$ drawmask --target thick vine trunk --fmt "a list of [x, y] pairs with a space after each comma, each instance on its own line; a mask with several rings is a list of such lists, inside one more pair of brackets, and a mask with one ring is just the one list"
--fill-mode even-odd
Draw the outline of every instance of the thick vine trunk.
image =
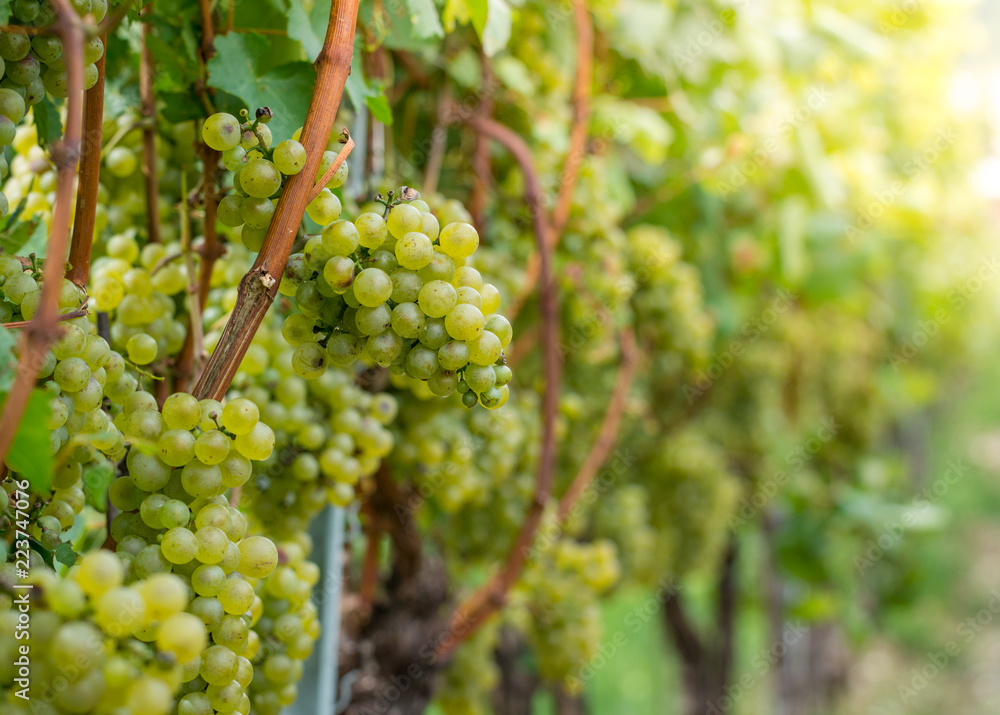
[[493, 693], [492, 699], [494, 715], [531, 715], [531, 705], [532, 699], [541, 682], [536, 673], [526, 666], [525, 657], [527, 653], [527, 646], [522, 636], [512, 630], [504, 628], [501, 632], [495, 655], [495, 659], [500, 671], [500, 681]]

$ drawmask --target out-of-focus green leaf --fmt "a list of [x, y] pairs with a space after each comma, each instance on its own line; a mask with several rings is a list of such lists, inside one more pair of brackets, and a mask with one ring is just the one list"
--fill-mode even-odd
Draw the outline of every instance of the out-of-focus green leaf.
[[481, 33], [481, 38], [485, 54], [491, 57], [505, 48], [510, 39], [512, 24], [512, 15], [510, 7], [505, 0], [488, 0], [488, 10], [485, 25]]
[[14, 359], [13, 352], [16, 342], [16, 334], [12, 331], [4, 327], [0, 326], [0, 391], [7, 392], [10, 388], [13, 382], [16, 371], [16, 360]]
[[330, 1], [316, 3], [308, 13], [301, 0], [291, 0], [287, 15], [287, 28], [288, 36], [300, 42], [308, 60], [314, 63], [322, 48], [329, 16]]
[[45, 255], [47, 232], [45, 223], [34, 218], [16, 225], [9, 231], [0, 236], [0, 246], [4, 253], [26, 255], [33, 253], [40, 257]]
[[39, 145], [44, 148], [62, 134], [63, 130], [58, 110], [46, 94], [42, 101], [33, 106], [32, 113], [36, 126]]
[[444, 37], [444, 31], [438, 13], [433, 0], [406, 0], [414, 33], [417, 37], [425, 38]]
[[31, 395], [7, 457], [7, 463], [12, 470], [24, 476], [35, 491], [44, 493], [50, 489], [53, 467], [50, 440], [50, 433], [46, 425], [49, 414], [48, 393], [40, 389], [34, 389]]
[[66, 566], [71, 566], [75, 564], [79, 557], [73, 548], [69, 543], [61, 543], [56, 548], [53, 553], [56, 560], [60, 563]]
[[0, 24], [8, 24], [11, 14], [11, 0], [0, 0]]

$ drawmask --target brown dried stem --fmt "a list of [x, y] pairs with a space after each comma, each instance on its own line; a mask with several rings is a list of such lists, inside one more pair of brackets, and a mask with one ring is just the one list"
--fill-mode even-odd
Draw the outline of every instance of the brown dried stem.
[[[94, 236], [101, 161], [101, 149], [104, 108], [106, 50], [97, 64], [98, 76], [96, 84], [85, 93], [81, 151], [80, 155], [79, 178], [72, 238], [69, 255], [69, 266], [65, 276], [80, 287], [84, 287], [89, 279], [92, 246]], [[101, 40], [107, 43], [107, 35]]]
[[306, 164], [302, 171], [291, 177], [285, 187], [262, 247], [253, 266], [241, 281], [236, 305], [219, 341], [194, 391], [199, 398], [222, 399], [243, 357], [272, 302], [299, 229], [311, 189], [339, 107], [346, 80], [350, 72], [359, 0], [334, 0], [324, 45], [317, 60], [317, 81], [300, 140], [307, 153]]
[[346, 139], [344, 145], [331, 165], [317, 181], [311, 190], [308, 197], [308, 203], [315, 199], [344, 163], [355, 146], [355, 142], [350, 136], [346, 128], [342, 131]]
[[[89, 311], [85, 308], [82, 308], [68, 313], [62, 314], [57, 317], [57, 322], [69, 320], [87, 315]], [[27, 320], [3, 323], [3, 328], [12, 329], [16, 329], [25, 327], [31, 324], [32, 321]]]
[[552, 267], [552, 248], [547, 240], [549, 225], [543, 207], [541, 186], [532, 161], [530, 150], [522, 138], [508, 128], [492, 120], [474, 115], [466, 121], [476, 130], [499, 142], [512, 154], [520, 167], [525, 179], [525, 199], [530, 209], [540, 262], [540, 313], [544, 385], [542, 400], [542, 442], [534, 497], [516, 540], [503, 566], [465, 602], [460, 604], [451, 618], [451, 631], [455, 636], [444, 641], [436, 653], [442, 657], [451, 652], [502, 606], [509, 591], [520, 576], [550, 497], [556, 466], [555, 431], [561, 368], [557, 349], [558, 329], [558, 303]]
[[43, 271], [43, 283], [39, 308], [35, 316], [23, 330], [20, 341], [20, 357], [14, 382], [0, 418], [0, 463], [4, 460], [11, 446], [49, 346], [59, 335], [58, 316], [58, 296], [69, 239], [71, 206], [80, 148], [84, 75], [83, 60], [84, 31], [81, 22], [67, 0], [51, 0], [58, 17], [54, 27], [63, 44], [68, 84], [66, 124], [63, 138], [51, 151], [57, 170], [57, 185], [47, 255]]

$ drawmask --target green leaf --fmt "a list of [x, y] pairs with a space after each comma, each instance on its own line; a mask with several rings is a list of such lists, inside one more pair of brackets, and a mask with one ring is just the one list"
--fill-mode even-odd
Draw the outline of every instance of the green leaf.
[[24, 476], [36, 492], [47, 493], [51, 487], [53, 464], [50, 440], [50, 432], [46, 425], [50, 410], [49, 405], [49, 392], [35, 388], [31, 395], [7, 457], [7, 463], [12, 470]]
[[109, 486], [115, 475], [114, 469], [110, 463], [102, 460], [88, 466], [83, 473], [83, 488], [87, 503], [96, 510], [103, 512], [107, 509], [107, 494]]
[[432, 0], [407, 0], [407, 4], [414, 35], [424, 39], [444, 36], [444, 31], [436, 8]]
[[67, 566], [71, 566], [75, 564], [79, 557], [72, 547], [69, 543], [61, 543], [56, 548], [53, 553], [56, 560], [61, 563]]
[[257, 107], [269, 106], [274, 114], [270, 127], [275, 137], [288, 137], [303, 123], [310, 101], [315, 80], [315, 72], [311, 64], [304, 62], [294, 62], [277, 67], [259, 76], [258, 69], [269, 51], [269, 42], [258, 34], [233, 34], [216, 37], [217, 54], [208, 64], [210, 85], [233, 95], [241, 100], [252, 113]]
[[34, 105], [32, 112], [37, 129], [39, 145], [44, 148], [62, 134], [63, 130], [58, 110], [50, 98], [46, 95], [41, 102]]
[[292, 0], [287, 15], [287, 31], [289, 37], [300, 42], [307, 58], [311, 62], [315, 62], [322, 48], [329, 15], [330, 1], [316, 3], [311, 12], [307, 12], [301, 0]]
[[488, 0], [488, 10], [485, 25], [480, 34], [485, 54], [491, 57], [506, 47], [510, 39], [512, 24], [512, 13], [506, 0]]
[[36, 218], [15, 225], [8, 231], [4, 231], [0, 238], [0, 247], [5, 253], [12, 254], [27, 255], [34, 253], [39, 256], [44, 256], [47, 244], [47, 229], [45, 223]]
[[387, 125], [392, 123], [392, 113], [387, 99], [382, 89], [368, 84], [361, 71], [353, 72], [349, 76], [345, 85], [345, 91], [351, 104], [355, 108], [366, 105], [374, 118]]
[[0, 24], [8, 25], [11, 15], [11, 0], [0, 0]]
[[13, 352], [16, 341], [15, 333], [11, 330], [0, 326], [0, 391], [7, 392], [13, 383], [16, 372], [16, 360], [14, 359]]

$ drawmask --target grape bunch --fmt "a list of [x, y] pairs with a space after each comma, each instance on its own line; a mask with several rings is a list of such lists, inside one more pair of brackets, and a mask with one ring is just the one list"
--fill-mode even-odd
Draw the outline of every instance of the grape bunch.
[[300, 312], [287, 317], [281, 329], [287, 341], [296, 346], [293, 365], [297, 373], [308, 378], [320, 376], [330, 363], [346, 367], [361, 359], [424, 382], [431, 393], [443, 397], [458, 391], [467, 408], [479, 404], [494, 410], [508, 400], [511, 369], [505, 365], [503, 350], [513, 338], [510, 322], [499, 313], [500, 293], [467, 262], [479, 244], [478, 232], [468, 223], [454, 222], [439, 230], [438, 221], [424, 201], [397, 202], [386, 200], [387, 218], [368, 210], [351, 222], [341, 219], [325, 227], [321, 235], [310, 237], [301, 254], [292, 255], [279, 289], [283, 294], [294, 297]]
[[258, 330], [231, 393], [253, 401], [258, 407], [262, 416], [275, 430], [275, 449], [269, 458], [255, 464], [253, 475], [244, 487], [241, 504], [253, 523], [267, 528], [269, 533], [284, 537], [305, 531], [311, 521], [327, 503], [343, 506], [354, 500], [357, 485], [374, 473], [396, 444], [387, 426], [397, 417], [397, 401], [391, 394], [368, 392], [355, 384], [353, 371], [334, 368], [315, 380], [304, 380], [292, 370], [292, 348], [282, 339], [275, 315]]
[[[301, 129], [290, 139], [282, 141], [272, 148], [272, 135], [267, 125], [272, 115], [268, 108], [257, 109], [255, 121], [241, 122], [229, 113], [215, 113], [203, 123], [202, 137], [207, 145], [222, 153], [222, 163], [232, 174], [233, 193], [223, 198], [218, 204], [218, 218], [221, 223], [232, 228], [240, 227], [240, 239], [252, 251], [260, 250], [269, 227], [286, 178], [302, 171], [306, 162], [306, 151], [298, 140]], [[342, 186], [348, 175], [347, 163], [343, 163], [316, 198], [307, 205], [307, 214], [317, 223], [326, 224], [336, 220], [342, 211], [340, 199], [330, 190]], [[328, 150], [322, 156], [317, 178], [321, 177], [336, 159], [336, 153]]]
[[[56, 98], [65, 98], [68, 93], [68, 81], [62, 41], [53, 34], [10, 31], [0, 33], [0, 149], [14, 143], [18, 124], [22, 121], [30, 108], [43, 100], [47, 94]], [[56, 12], [48, 0], [18, 0], [10, 5], [13, 24], [30, 27], [50, 27], [56, 21]], [[84, 89], [91, 89], [99, 78], [96, 63], [104, 56], [105, 47], [102, 39], [95, 35], [87, 38], [84, 44]], [[90, 16], [94, 22], [99, 22], [107, 16], [108, 0], [81, 0], [70, 4], [81, 17]], [[0, 193], [0, 215], [5, 215], [9, 208], [6, 196]], [[7, 176], [9, 169], [6, 159], [0, 157], [0, 178]]]

